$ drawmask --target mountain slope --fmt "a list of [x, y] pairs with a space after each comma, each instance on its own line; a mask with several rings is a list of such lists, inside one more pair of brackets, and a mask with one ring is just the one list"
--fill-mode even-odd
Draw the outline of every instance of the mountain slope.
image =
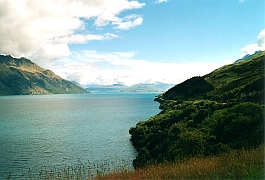
[[163, 94], [160, 95], [160, 98], [167, 100], [189, 100], [201, 98], [215, 100], [221, 102], [233, 101], [236, 102], [245, 101], [248, 96], [252, 102], [256, 102], [260, 103], [263, 102], [264, 92], [264, 64], [265, 50], [253, 56], [249, 59], [232, 64], [221, 67], [206, 75], [201, 77], [194, 77], [183, 82], [173, 87]]
[[226, 66], [224, 66], [214, 71], [209, 74], [204, 76], [205, 80], [211, 84], [215, 87], [213, 92], [209, 93], [212, 97], [213, 101], [214, 100], [225, 102], [229, 101], [240, 102], [248, 101], [260, 103], [263, 103], [264, 99], [264, 70], [265, 50], [251, 57], [250, 59], [236, 63]]
[[176, 86], [173, 87], [163, 94], [163, 99], [169, 99], [173, 100], [184, 99], [192, 97], [197, 97], [195, 96], [201, 95], [208, 92], [213, 90], [215, 88], [210, 84], [202, 77], [193, 77]]
[[264, 72], [265, 50], [247, 60], [221, 67], [206, 75], [201, 77], [194, 77], [183, 82], [173, 87], [166, 92], [158, 96], [156, 100], [160, 103], [161, 112], [148, 120], [140, 122], [134, 127], [130, 128], [131, 141], [138, 154], [134, 162], [134, 167], [141, 167], [147, 164], [168, 161], [177, 161], [196, 156], [210, 156], [236, 149], [257, 147], [264, 142]]
[[241, 61], [247, 60], [258, 54], [262, 52], [261, 50], [257, 51], [256, 52], [252, 54], [248, 54], [246, 55], [242, 58], [235, 61], [234, 63], [237, 63]]
[[88, 93], [88, 91], [66, 80], [65, 80], [58, 76], [50, 70], [46, 70], [37, 65], [29, 60], [25, 58], [21, 58], [19, 59], [8, 56], [0, 55], [0, 95], [16, 95], [39, 94], [69, 94], [84, 93]]

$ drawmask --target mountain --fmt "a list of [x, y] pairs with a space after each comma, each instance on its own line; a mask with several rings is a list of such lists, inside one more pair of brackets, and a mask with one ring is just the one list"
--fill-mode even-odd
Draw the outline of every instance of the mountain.
[[255, 54], [249, 59], [232, 64], [223, 66], [204, 76], [200, 77], [194, 77], [185, 81], [184, 82], [173, 87], [163, 94], [160, 95], [160, 98], [167, 100], [184, 100], [205, 99], [215, 100], [219, 102], [240, 102], [249, 100], [250, 101], [259, 103], [263, 103], [264, 97], [264, 59], [265, 51]]
[[126, 86], [122, 84], [104, 85], [87, 85], [87, 87], [86, 89], [90, 91], [92, 93], [148, 93], [146, 92], [151, 93], [149, 92], [156, 93], [160, 93], [164, 92], [170, 88], [171, 86], [172, 88], [172, 84], [159, 83], [149, 84], [139, 83], [141, 84], [135, 84], [131, 86]]
[[112, 85], [85, 85], [87, 90], [92, 93], [121, 93], [123, 92], [123, 88], [127, 87], [121, 84], [114, 84]]
[[66, 80], [65, 80], [58, 76], [50, 70], [46, 70], [42, 68], [28, 59], [24, 58], [17, 59], [9, 55], [0, 55], [0, 95], [18, 95], [41, 94], [71, 94], [84, 93], [88, 93], [88, 91]]
[[252, 54], [248, 54], [246, 55], [242, 58], [235, 61], [234, 63], [237, 63], [241, 61], [247, 60], [258, 54], [262, 52], [263, 51], [256, 51], [256, 52]]
[[157, 96], [156, 100], [160, 103], [161, 112], [147, 120], [137, 123], [135, 127], [130, 128], [131, 141], [137, 152], [137, 156], [133, 163], [135, 167], [142, 167], [148, 164], [157, 164], [170, 161], [175, 162], [180, 162], [186, 158], [212, 156], [222, 153], [244, 148], [249, 149], [254, 148], [264, 143], [264, 72], [265, 50], [243, 61], [221, 67], [204, 76], [193, 77], [171, 88], [167, 91]]

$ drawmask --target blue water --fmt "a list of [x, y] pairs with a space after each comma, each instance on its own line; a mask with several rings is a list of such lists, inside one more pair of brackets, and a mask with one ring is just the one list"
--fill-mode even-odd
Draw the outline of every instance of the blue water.
[[153, 101], [156, 94], [83, 94], [81, 95], [47, 95], [25, 96], [4, 96], [0, 97], [0, 179], [6, 178], [10, 173], [18, 175], [24, 174], [28, 172], [30, 168], [37, 171], [45, 166], [73, 166], [79, 162], [96, 161], [112, 161], [116, 159], [135, 159], [136, 153], [130, 142], [129, 128], [136, 125], [136, 123], [142, 120], [146, 120], [159, 112], [158, 103]]

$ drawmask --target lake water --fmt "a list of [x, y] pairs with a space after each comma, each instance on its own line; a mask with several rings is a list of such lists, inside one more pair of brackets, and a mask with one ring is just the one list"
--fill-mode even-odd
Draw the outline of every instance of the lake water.
[[107, 161], [111, 162], [123, 159], [134, 159], [136, 155], [133, 147], [130, 142], [129, 128], [136, 125], [136, 123], [142, 120], [146, 120], [159, 112], [159, 103], [153, 101], [156, 94], [93, 94], [71, 95], [46, 95], [24, 96], [0, 96], [0, 179], [5, 179], [9, 173], [21, 176], [29, 171], [29, 167], [33, 171], [37, 172], [44, 167], [73, 166], [81, 162], [92, 162]]

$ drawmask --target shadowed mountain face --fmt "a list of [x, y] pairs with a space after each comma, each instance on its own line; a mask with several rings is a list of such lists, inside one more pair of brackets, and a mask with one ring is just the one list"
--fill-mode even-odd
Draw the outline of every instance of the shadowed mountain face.
[[0, 55], [0, 95], [17, 95], [40, 94], [69, 94], [88, 93], [88, 91], [68, 81], [61, 78], [51, 71], [50, 70], [46, 70], [37, 65], [29, 60], [25, 58], [21, 58], [19, 59], [8, 56]]

